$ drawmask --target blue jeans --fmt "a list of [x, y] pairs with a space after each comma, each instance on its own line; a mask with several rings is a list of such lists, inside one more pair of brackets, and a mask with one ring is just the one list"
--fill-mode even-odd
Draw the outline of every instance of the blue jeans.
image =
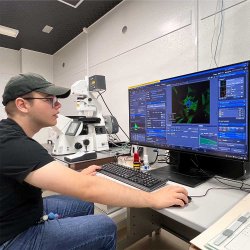
[[44, 198], [44, 213], [47, 214], [51, 212], [59, 214], [62, 218], [46, 221], [43, 223], [30, 227], [29, 229], [18, 235], [13, 239], [6, 242], [0, 247], [0, 250], [4, 249], [5, 250], [9, 249], [18, 250], [76, 250], [84, 249], [85, 250], [90, 249], [94, 250], [101, 249], [113, 250], [116, 249], [116, 225], [108, 216], [102, 215], [93, 215], [94, 209], [93, 203], [86, 202], [65, 196], [58, 195], [55, 195]]

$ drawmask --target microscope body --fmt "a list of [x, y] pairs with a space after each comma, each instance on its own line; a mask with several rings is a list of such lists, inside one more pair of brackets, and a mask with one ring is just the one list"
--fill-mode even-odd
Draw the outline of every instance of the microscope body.
[[[67, 155], [74, 154], [78, 153], [77, 159], [80, 151], [82, 154], [86, 153], [107, 150], [109, 150], [108, 138], [107, 131], [105, 125], [105, 120], [102, 114], [102, 108], [100, 104], [97, 100], [96, 93], [100, 90], [95, 83], [95, 79], [104, 79], [102, 78], [87, 78], [86, 76], [85, 80], [81, 80], [74, 83], [71, 88], [71, 94], [77, 96], [76, 105], [76, 109], [78, 112], [78, 116], [70, 116], [66, 117], [60, 114], [57, 121], [57, 125], [53, 127], [57, 134], [52, 153], [54, 155]], [[101, 82], [102, 89], [104, 87], [103, 81]]]

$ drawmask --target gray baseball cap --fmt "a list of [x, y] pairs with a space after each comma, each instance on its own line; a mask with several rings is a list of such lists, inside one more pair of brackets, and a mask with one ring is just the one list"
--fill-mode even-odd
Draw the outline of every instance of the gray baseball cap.
[[20, 74], [11, 78], [6, 85], [4, 91], [2, 98], [3, 98], [2, 104], [5, 106], [10, 101], [15, 100], [15, 99], [33, 91], [44, 93], [51, 95], [56, 96], [59, 98], [65, 98], [69, 96], [70, 94], [70, 89], [68, 88], [56, 86], [53, 84], [47, 81], [46, 79], [39, 75], [34, 73], [28, 73], [24, 74]]

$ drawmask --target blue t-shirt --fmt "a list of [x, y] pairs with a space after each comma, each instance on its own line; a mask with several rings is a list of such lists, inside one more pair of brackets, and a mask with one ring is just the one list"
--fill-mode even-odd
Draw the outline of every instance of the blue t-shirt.
[[10, 119], [4, 119], [0, 121], [0, 245], [9, 240], [37, 223], [43, 214], [43, 203], [41, 193], [41, 189], [34, 187], [23, 181], [29, 173], [44, 166], [54, 160], [52, 156], [48, 153], [46, 149], [36, 141], [26, 135], [22, 128], [14, 121]]

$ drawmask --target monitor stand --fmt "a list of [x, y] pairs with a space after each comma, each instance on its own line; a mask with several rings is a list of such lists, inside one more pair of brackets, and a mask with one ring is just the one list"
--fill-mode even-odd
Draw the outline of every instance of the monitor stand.
[[169, 165], [167, 166], [161, 167], [150, 171], [151, 174], [156, 177], [162, 179], [171, 181], [191, 187], [195, 187], [207, 181], [207, 180], [211, 178], [212, 177], [205, 176], [199, 173], [182, 173], [178, 171], [178, 167], [173, 165]]
[[212, 177], [204, 172], [200, 171], [197, 167], [194, 166], [194, 162], [192, 159], [190, 154], [182, 153], [178, 153], [175, 155], [176, 159], [176, 165], [169, 165], [152, 170], [149, 172], [155, 177], [171, 181], [191, 187], [195, 187], [205, 182]]

